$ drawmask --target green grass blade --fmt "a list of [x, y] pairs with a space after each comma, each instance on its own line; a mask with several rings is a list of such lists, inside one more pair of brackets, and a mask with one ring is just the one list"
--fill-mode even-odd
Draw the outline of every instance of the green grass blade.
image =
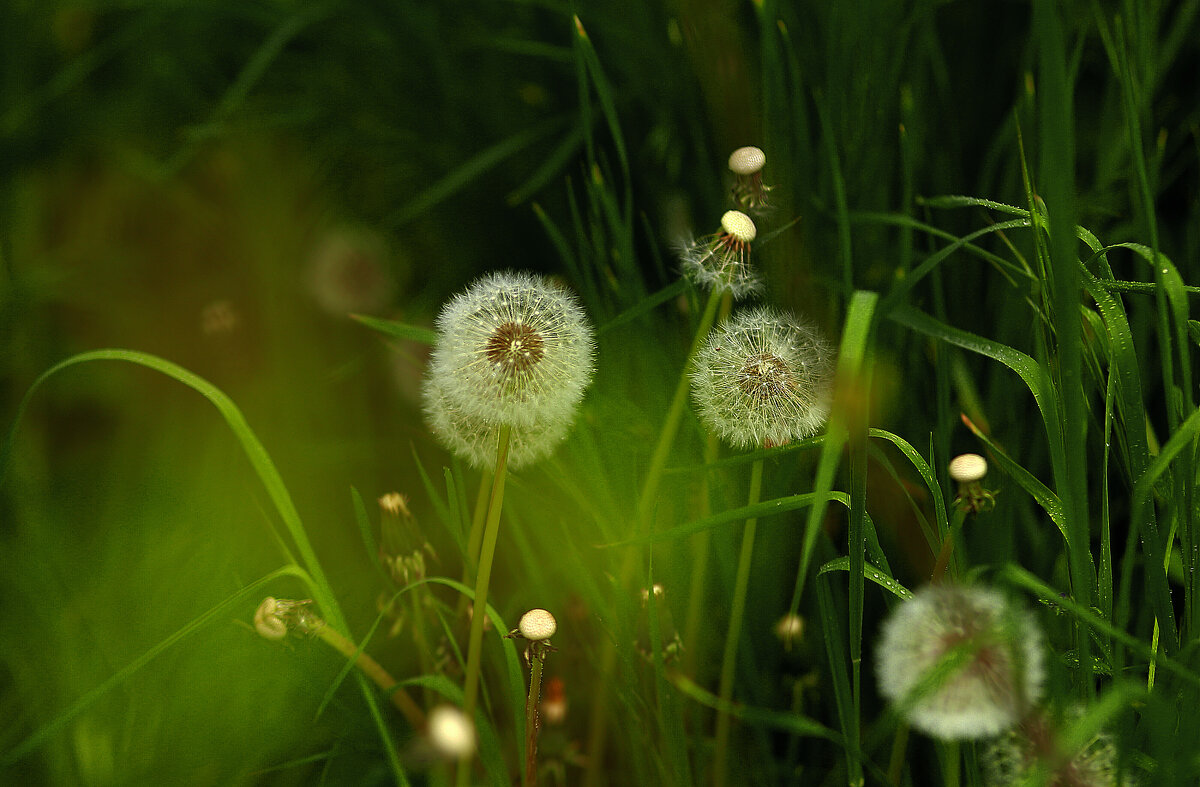
[[[884, 571], [867, 562], [864, 567], [864, 576], [902, 600], [907, 600], [913, 597], [913, 593]], [[818, 576], [834, 571], [851, 571], [851, 564], [849, 556], [844, 556], [828, 561], [818, 569]]]
[[350, 314], [349, 317], [357, 322], [394, 338], [418, 342], [429, 345], [434, 345], [437, 341], [437, 333], [432, 329], [407, 324], [396, 321], [382, 319], [360, 314]]

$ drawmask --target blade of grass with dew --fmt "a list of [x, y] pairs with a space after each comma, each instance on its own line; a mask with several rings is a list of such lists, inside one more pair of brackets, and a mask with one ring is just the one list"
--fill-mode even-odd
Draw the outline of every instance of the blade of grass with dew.
[[843, 447], [847, 439], [847, 424], [858, 418], [866, 419], [866, 414], [844, 413], [842, 408], [859, 399], [855, 392], [844, 390], [845, 386], [853, 386], [868, 351], [867, 347], [878, 297], [877, 293], [861, 290], [854, 293], [848, 308], [839, 349], [832, 409], [819, 459], [813, 494], [817, 497], [807, 517], [801, 556], [788, 614], [797, 615], [804, 585], [827, 503], [833, 498], [831, 490]]
[[[913, 593], [884, 571], [867, 562], [863, 568], [864, 576], [902, 600], [907, 600], [913, 598]], [[822, 565], [817, 572], [818, 576], [834, 571], [851, 571], [851, 562], [849, 556], [843, 556], [829, 561]]]
[[[868, 432], [869, 436], [889, 441], [899, 449], [921, 476], [930, 492], [933, 503], [934, 513], [937, 523], [938, 537], [945, 538], [949, 531], [949, 523], [941, 487], [930, 466], [914, 447], [901, 437], [883, 429], [871, 427]], [[941, 541], [933, 541], [927, 532], [927, 540], [935, 553]]]
[[437, 333], [432, 329], [412, 325], [395, 321], [382, 319], [360, 314], [349, 314], [350, 318], [364, 325], [391, 337], [399, 339], [413, 341], [429, 345], [436, 345]]

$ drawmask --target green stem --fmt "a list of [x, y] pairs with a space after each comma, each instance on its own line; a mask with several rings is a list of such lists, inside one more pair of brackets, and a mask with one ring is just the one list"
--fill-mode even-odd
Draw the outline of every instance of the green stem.
[[[654, 450], [644, 482], [637, 509], [638, 534], [648, 532], [658, 489], [670, 450], [676, 436], [686, 403], [690, 380], [689, 372], [698, 349], [712, 327], [721, 297], [719, 292], [713, 290], [703, 312]], [[611, 687], [608, 683], [616, 663], [616, 651], [612, 638], [606, 638], [601, 654], [598, 675], [600, 679], [595, 681], [591, 714], [589, 719], [588, 760], [585, 785], [597, 785], [601, 773], [606, 734], [605, 723]], [[621, 566], [618, 587], [625, 588], [631, 579], [639, 552], [631, 549], [626, 551]]]
[[[473, 611], [468, 646], [468, 657], [465, 676], [463, 710], [468, 719], [474, 720], [478, 697], [483, 631], [486, 614], [488, 588], [499, 528], [499, 523], [503, 500], [510, 432], [509, 425], [502, 425], [499, 432], [496, 464], [483, 534], [475, 587]], [[464, 760], [458, 768], [457, 783], [462, 787], [469, 781], [470, 763]]]
[[[736, 659], [749, 581], [756, 532], [757, 518], [751, 518], [746, 522], [735, 582], [734, 596], [731, 609], [731, 616], [723, 654], [718, 695], [720, 702], [717, 719], [713, 772], [713, 782], [718, 787], [725, 785], [728, 754], [728, 745], [731, 728], [731, 717], [727, 710], [730, 705], [736, 668]], [[748, 506], [756, 506], [761, 495], [763, 460], [759, 459], [753, 463], [751, 476]]]
[[360, 652], [357, 646], [324, 621], [314, 620], [310, 625], [316, 636], [348, 659], [354, 659], [355, 665], [383, 691], [390, 699], [395, 707], [403, 713], [415, 730], [423, 729], [425, 721], [425, 714], [404, 689], [398, 686], [396, 680], [376, 661], [364, 652]]
[[[480, 544], [483, 533], [488, 500], [488, 494], [492, 486], [487, 476], [482, 474], [472, 517], [472, 524], [468, 536], [467, 551], [464, 557], [462, 580], [464, 585], [470, 585], [475, 576], [479, 558]], [[466, 609], [467, 599], [466, 595], [460, 595], [457, 612], [460, 616]]]
[[[931, 582], [936, 583], [941, 580], [951, 562], [954, 551], [954, 539], [961, 531], [965, 518], [966, 512], [964, 506], [956, 506], [949, 527], [947, 534], [937, 558], [931, 577]], [[957, 576], [958, 571], [952, 571], [952, 576]]]
[[536, 785], [537, 763], [537, 746], [539, 722], [538, 711], [543, 664], [543, 654], [535, 650], [531, 662], [530, 684], [526, 710], [526, 784], [532, 787]]

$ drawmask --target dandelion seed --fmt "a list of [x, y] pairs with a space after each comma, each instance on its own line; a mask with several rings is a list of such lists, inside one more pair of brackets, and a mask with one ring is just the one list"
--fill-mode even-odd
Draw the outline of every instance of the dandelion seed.
[[767, 195], [772, 188], [763, 184], [761, 172], [766, 163], [765, 153], [759, 147], [747, 146], [734, 150], [729, 157], [728, 166], [735, 176], [735, 180], [732, 190], [733, 199], [743, 207], [751, 210], [767, 206]]
[[1017, 722], [1039, 698], [1045, 671], [1042, 636], [1031, 613], [1011, 607], [999, 592], [985, 588], [947, 585], [928, 585], [894, 610], [881, 631], [877, 662], [880, 691], [886, 698], [901, 705], [902, 712], [913, 727], [942, 739], [965, 739], [995, 735]]
[[486, 275], [446, 304], [438, 318], [438, 342], [432, 356], [425, 390], [426, 412], [441, 410], [442, 419], [475, 428], [497, 429], [502, 425], [561, 435], [569, 425], [593, 373], [593, 332], [581, 307], [571, 293], [529, 273], [500, 272]]
[[714, 330], [698, 353], [692, 375], [693, 396], [701, 419], [707, 429], [738, 448], [755, 448], [767, 445], [779, 445], [817, 433], [828, 416], [833, 350], [815, 328], [798, 323], [792, 316], [767, 308], [757, 308], [739, 313]]
[[721, 230], [717, 233], [686, 243], [680, 253], [684, 275], [701, 288], [723, 292], [729, 291], [736, 300], [761, 290], [761, 279], [750, 266], [750, 245], [756, 237], [757, 231], [753, 222], [745, 213], [731, 210], [722, 215]]

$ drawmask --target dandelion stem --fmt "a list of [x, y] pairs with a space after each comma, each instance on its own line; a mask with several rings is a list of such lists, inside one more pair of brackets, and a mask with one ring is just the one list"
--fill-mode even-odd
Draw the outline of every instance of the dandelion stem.
[[[462, 580], [463, 584], [468, 585], [474, 580], [479, 558], [480, 543], [482, 538], [490, 490], [493, 484], [485, 473], [481, 478], [476, 501], [472, 516], [472, 523], [468, 538], [464, 560]], [[465, 612], [467, 601], [466, 596], [460, 596], [457, 611], [459, 615]]]
[[[717, 718], [716, 738], [713, 767], [713, 782], [718, 787], [722, 787], [726, 782], [728, 747], [731, 725], [731, 716], [727, 711], [732, 698], [733, 683], [736, 670], [736, 658], [746, 600], [756, 532], [757, 518], [750, 518], [746, 522], [735, 582], [734, 596], [731, 609], [731, 615], [723, 655], [718, 695], [720, 702]], [[755, 506], [760, 500], [764, 461], [760, 458], [752, 464], [748, 506]]]
[[539, 726], [538, 707], [540, 700], [541, 681], [543, 668], [544, 654], [541, 648], [535, 645], [531, 660], [530, 686], [527, 700], [526, 715], [526, 785], [537, 785], [537, 747]]
[[[942, 578], [950, 564], [954, 553], [954, 539], [960, 533], [965, 519], [966, 511], [962, 506], [956, 507], [946, 536], [944, 540], [931, 575], [931, 582], [939, 582]], [[957, 576], [957, 570], [951, 572], [953, 576]]]
[[310, 626], [317, 637], [349, 659], [353, 659], [356, 666], [388, 695], [392, 703], [406, 718], [414, 729], [423, 729], [425, 722], [424, 713], [404, 689], [398, 686], [396, 681], [381, 665], [365, 652], [359, 652], [359, 648], [352, 642], [327, 623], [314, 621]]
[[[722, 294], [714, 288], [709, 296], [659, 435], [644, 482], [637, 509], [638, 531], [640, 535], [648, 532], [660, 481], [686, 405], [689, 382], [689, 371], [700, 347], [712, 327]], [[599, 680], [595, 681], [588, 746], [588, 768], [585, 779], [585, 785], [596, 785], [601, 771], [606, 734], [606, 717], [611, 688], [608, 682], [616, 662], [616, 651], [612, 639], [607, 639], [600, 657]], [[632, 577], [638, 555], [635, 549], [626, 550], [621, 567], [619, 587], [625, 588]]]
[[[483, 534], [475, 587], [474, 601], [468, 648], [468, 657], [465, 676], [463, 711], [467, 718], [473, 721], [478, 698], [483, 630], [486, 611], [488, 588], [499, 528], [499, 523], [503, 500], [510, 432], [509, 425], [502, 425], [499, 432], [496, 464]], [[458, 766], [457, 785], [466, 785], [469, 779], [470, 761], [464, 761]]]

